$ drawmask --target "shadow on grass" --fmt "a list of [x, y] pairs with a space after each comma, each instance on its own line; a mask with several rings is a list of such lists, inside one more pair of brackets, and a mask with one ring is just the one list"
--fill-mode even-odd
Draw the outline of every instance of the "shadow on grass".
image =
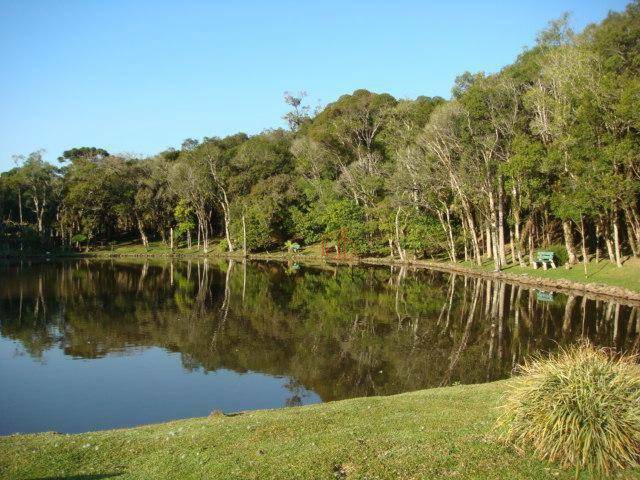
[[124, 472], [111, 472], [113, 473], [91, 474], [68, 475], [62, 476], [58, 476], [36, 477], [31, 480], [97, 480], [117, 477], [123, 475]]

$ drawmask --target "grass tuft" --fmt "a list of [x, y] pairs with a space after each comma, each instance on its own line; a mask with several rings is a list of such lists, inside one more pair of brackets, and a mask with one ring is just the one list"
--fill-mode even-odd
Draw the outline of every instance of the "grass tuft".
[[497, 423], [502, 439], [523, 450], [532, 449], [540, 458], [556, 463], [565, 468], [575, 468], [577, 477], [580, 471], [586, 471], [593, 475], [609, 475], [624, 468], [637, 466], [640, 462], [640, 367], [636, 364], [637, 357], [612, 355], [607, 351], [585, 343], [561, 351], [547, 358], [534, 358], [518, 368], [520, 375], [511, 382]]

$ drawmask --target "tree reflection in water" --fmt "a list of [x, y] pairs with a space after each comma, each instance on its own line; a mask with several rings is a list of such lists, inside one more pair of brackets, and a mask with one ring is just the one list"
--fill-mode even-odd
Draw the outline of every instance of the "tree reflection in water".
[[541, 296], [534, 290], [490, 280], [402, 267], [301, 267], [296, 269], [277, 263], [206, 260], [170, 261], [128, 261], [83, 259], [42, 263], [5, 263], [0, 266], [0, 335], [19, 341], [31, 356], [38, 358], [48, 349], [58, 345], [68, 356], [88, 358], [127, 353], [140, 347], [157, 346], [180, 353], [184, 369], [253, 371], [291, 378], [289, 405], [299, 404], [301, 388], [313, 389], [324, 401], [364, 395], [383, 395], [440, 385], [483, 382], [507, 377], [515, 365], [534, 352], [552, 350], [586, 337], [598, 344], [626, 351], [639, 349], [640, 317], [638, 307], [568, 295]]

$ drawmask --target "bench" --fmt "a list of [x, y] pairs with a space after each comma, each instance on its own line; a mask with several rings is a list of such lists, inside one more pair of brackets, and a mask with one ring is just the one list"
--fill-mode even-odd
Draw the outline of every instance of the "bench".
[[554, 298], [554, 296], [553, 292], [549, 292], [538, 290], [537, 289], [537, 294], [536, 296], [538, 301], [547, 302], [553, 302]]
[[550, 264], [552, 268], [556, 269], [556, 265], [554, 261], [554, 252], [544, 251], [538, 251], [536, 255], [536, 259], [533, 263], [533, 267], [537, 270], [538, 263], [542, 264], [544, 270], [547, 270], [547, 265]]

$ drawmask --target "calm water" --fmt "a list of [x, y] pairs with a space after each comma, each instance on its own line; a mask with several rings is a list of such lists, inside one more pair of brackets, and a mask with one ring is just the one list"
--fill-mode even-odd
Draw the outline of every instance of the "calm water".
[[596, 343], [624, 350], [639, 350], [640, 314], [637, 307], [557, 294], [550, 295], [498, 282], [440, 273], [385, 267], [309, 267], [272, 263], [71, 260], [40, 263], [0, 263], [0, 434], [45, 431], [74, 432], [119, 427], [208, 414], [214, 410], [226, 412], [297, 405], [368, 395], [385, 395], [446, 384], [484, 382], [507, 377], [518, 362], [539, 350], [548, 351], [587, 336]]

